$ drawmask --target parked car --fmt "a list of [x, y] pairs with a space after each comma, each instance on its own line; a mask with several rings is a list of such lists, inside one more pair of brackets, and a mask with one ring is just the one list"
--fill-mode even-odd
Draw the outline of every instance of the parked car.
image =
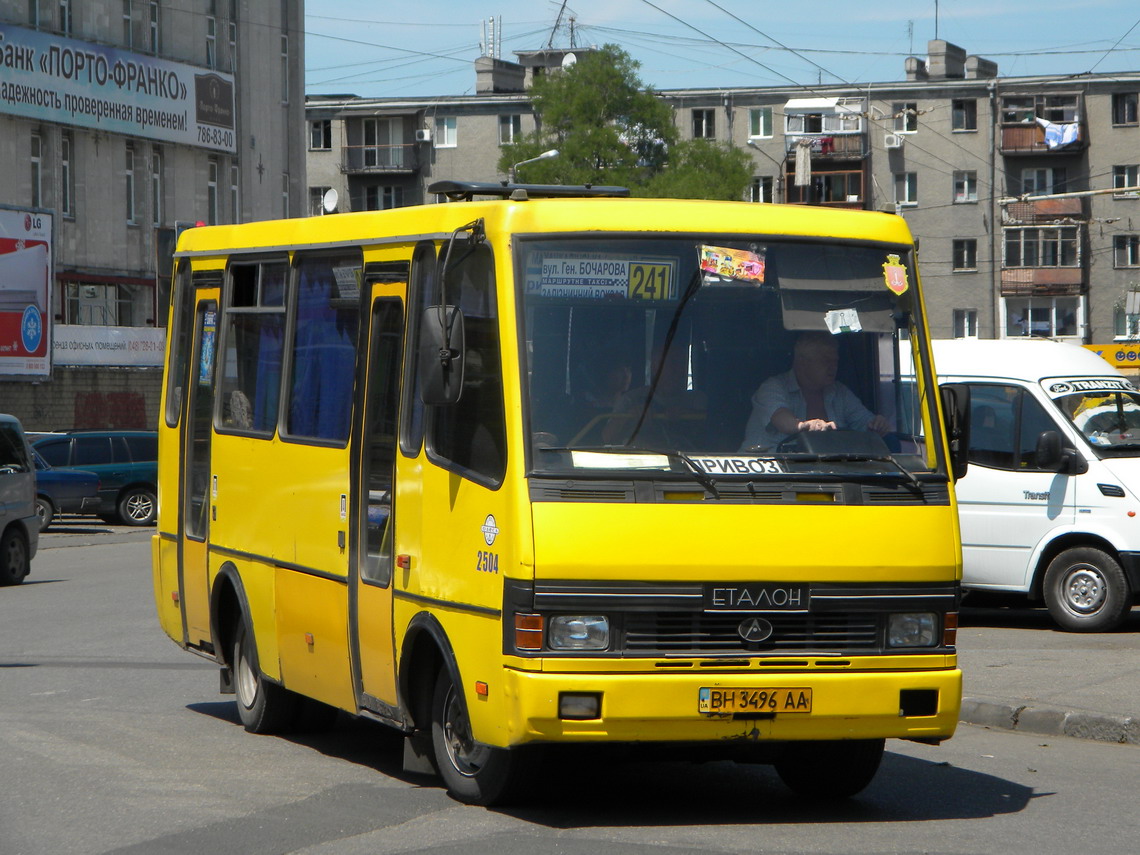
[[1068, 631], [1106, 631], [1121, 625], [1140, 593], [1140, 536], [1135, 517], [1140, 508], [1140, 394], [1123, 374], [1096, 354], [1080, 346], [1040, 339], [1016, 341], [953, 340], [933, 342], [939, 384], [969, 387], [969, 469], [956, 485], [963, 550], [963, 590], [985, 596], [1016, 595], [1045, 603], [1055, 622]]
[[125, 430], [71, 430], [38, 436], [33, 441], [33, 446], [51, 466], [58, 468], [82, 469], [93, 472], [99, 479], [99, 503], [90, 511], [108, 521], [140, 526], [154, 524], [157, 510], [157, 432]]
[[100, 484], [98, 474], [85, 470], [52, 467], [41, 454], [33, 449], [33, 455], [36, 474], [36, 512], [40, 520], [40, 532], [47, 530], [56, 515], [64, 513], [94, 513], [100, 501], [98, 493]]
[[13, 585], [21, 583], [30, 571], [31, 561], [38, 549], [39, 523], [35, 513], [35, 474], [31, 451], [19, 421], [13, 416], [0, 414], [0, 585]]

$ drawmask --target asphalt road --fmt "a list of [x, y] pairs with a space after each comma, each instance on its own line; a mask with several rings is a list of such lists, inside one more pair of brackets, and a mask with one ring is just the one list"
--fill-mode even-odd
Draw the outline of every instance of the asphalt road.
[[[302, 853], [306, 855], [354, 855], [358, 853], [684, 853], [980, 853], [1032, 851], [1037, 855], [1136, 852], [1135, 792], [1140, 746], [963, 725], [954, 739], [938, 747], [892, 742], [877, 780], [857, 799], [834, 806], [811, 805], [791, 796], [769, 768], [725, 763], [643, 762], [576, 750], [546, 763], [544, 783], [528, 806], [495, 811], [456, 804], [432, 780], [401, 772], [401, 741], [380, 725], [346, 719], [329, 734], [292, 738], [252, 736], [238, 725], [231, 698], [218, 695], [216, 667], [177, 648], [157, 627], [151, 590], [149, 538], [151, 531], [67, 523], [46, 535], [26, 584], [0, 592], [0, 855], [128, 853]], [[973, 670], [983, 682], [1051, 699], [1062, 694], [1061, 680], [1037, 664], [1040, 657], [1095, 659], [1098, 673], [1134, 673], [1140, 633], [1135, 614], [1126, 631], [1101, 637], [1057, 634], [1033, 611], [967, 613], [960, 639], [969, 692]]]

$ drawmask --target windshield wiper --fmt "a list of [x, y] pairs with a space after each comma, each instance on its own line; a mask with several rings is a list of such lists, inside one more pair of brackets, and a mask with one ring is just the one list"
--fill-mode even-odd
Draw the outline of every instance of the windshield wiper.
[[922, 485], [917, 476], [905, 467], [892, 455], [881, 456], [853, 453], [814, 453], [793, 452], [789, 453], [776, 453], [775, 457], [797, 461], [812, 462], [872, 462], [887, 463], [893, 466], [904, 479], [908, 487], [912, 489], [918, 494], [922, 494]]
[[672, 462], [680, 462], [683, 469], [715, 499], [719, 499], [720, 495], [713, 478], [707, 473], [688, 455], [678, 450], [659, 449], [640, 446], [618, 445], [603, 445], [601, 446], [564, 447], [543, 447], [539, 450], [546, 452], [582, 452], [648, 454], [663, 456]]

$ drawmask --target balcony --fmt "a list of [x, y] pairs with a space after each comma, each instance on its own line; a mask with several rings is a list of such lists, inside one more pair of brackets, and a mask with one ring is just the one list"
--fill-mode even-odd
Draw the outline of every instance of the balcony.
[[866, 138], [864, 134], [818, 134], [802, 133], [785, 136], [785, 150], [789, 157], [793, 157], [796, 147], [800, 140], [809, 140], [812, 158], [861, 159], [866, 155]]
[[1084, 284], [1084, 270], [1079, 267], [1040, 267], [1036, 268], [1006, 268], [1001, 271], [1001, 295], [1005, 297], [1016, 296], [1058, 296], [1079, 295], [1086, 291]]
[[1087, 130], [1082, 123], [1075, 123], [1075, 135], [1070, 142], [1050, 148], [1046, 138], [1046, 129], [1035, 122], [1031, 125], [1022, 123], [1014, 125], [1003, 125], [1001, 129], [1001, 154], [1006, 155], [1026, 155], [1059, 154], [1082, 151], [1088, 147]]
[[1004, 225], [1033, 225], [1066, 224], [1086, 221], [1085, 209], [1086, 199], [1079, 197], [1056, 199], [1036, 199], [1029, 197], [1024, 201], [1012, 202], [1004, 207], [1002, 220]]
[[342, 147], [341, 171], [346, 174], [398, 174], [405, 175], [415, 173], [419, 167], [416, 145], [412, 144], [397, 144], [395, 145], [359, 145]]

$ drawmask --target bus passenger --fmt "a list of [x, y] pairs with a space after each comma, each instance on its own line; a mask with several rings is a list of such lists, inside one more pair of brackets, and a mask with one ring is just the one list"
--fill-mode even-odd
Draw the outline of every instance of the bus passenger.
[[803, 431], [846, 430], [870, 430], [882, 435], [888, 432], [889, 426], [885, 416], [871, 413], [851, 390], [836, 379], [838, 367], [838, 345], [833, 335], [820, 331], [799, 334], [793, 349], [793, 364], [791, 369], [764, 381], [752, 396], [753, 409], [746, 428], [743, 449], [774, 449], [785, 439]]

